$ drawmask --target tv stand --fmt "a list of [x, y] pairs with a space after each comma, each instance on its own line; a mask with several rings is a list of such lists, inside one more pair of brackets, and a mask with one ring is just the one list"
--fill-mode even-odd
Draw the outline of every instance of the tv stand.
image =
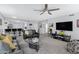
[[71, 38], [71, 36], [65, 35], [61, 36], [63, 35], [56, 34], [52, 34], [53, 38], [56, 39], [64, 41], [69, 42]]

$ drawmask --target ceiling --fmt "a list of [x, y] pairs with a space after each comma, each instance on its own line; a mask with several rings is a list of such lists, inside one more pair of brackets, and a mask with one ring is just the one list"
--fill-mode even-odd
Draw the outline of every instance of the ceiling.
[[79, 12], [79, 4], [48, 4], [49, 9], [57, 8], [61, 8], [60, 9], [59, 11], [51, 11], [52, 15], [47, 14], [47, 12], [46, 12], [42, 15], [41, 16], [39, 11], [33, 11], [37, 9], [37, 10], [41, 9], [40, 10], [44, 8], [44, 4], [0, 4], [0, 11], [5, 17], [16, 18], [20, 19], [33, 20], [37, 21], [44, 20], [50, 18], [54, 18], [64, 15], [66, 15], [74, 13]]

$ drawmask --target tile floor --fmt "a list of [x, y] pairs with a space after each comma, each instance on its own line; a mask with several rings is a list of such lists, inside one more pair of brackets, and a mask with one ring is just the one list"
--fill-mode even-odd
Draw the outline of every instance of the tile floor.
[[62, 41], [55, 39], [54, 39], [50, 37], [47, 36], [49, 35], [41, 35], [40, 38], [40, 49], [38, 53], [41, 54], [68, 54], [70, 53], [66, 51], [66, 46], [67, 42]]

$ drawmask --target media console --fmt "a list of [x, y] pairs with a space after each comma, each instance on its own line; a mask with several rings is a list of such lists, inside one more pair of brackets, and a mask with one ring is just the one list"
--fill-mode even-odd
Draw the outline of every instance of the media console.
[[62, 36], [58, 34], [52, 34], [53, 38], [56, 39], [64, 41], [69, 42], [71, 38], [71, 36], [65, 35]]

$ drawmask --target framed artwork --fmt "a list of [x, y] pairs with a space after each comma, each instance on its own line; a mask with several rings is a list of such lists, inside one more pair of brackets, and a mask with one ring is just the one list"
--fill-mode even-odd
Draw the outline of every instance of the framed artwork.
[[77, 27], [79, 27], [79, 20], [77, 20]]

